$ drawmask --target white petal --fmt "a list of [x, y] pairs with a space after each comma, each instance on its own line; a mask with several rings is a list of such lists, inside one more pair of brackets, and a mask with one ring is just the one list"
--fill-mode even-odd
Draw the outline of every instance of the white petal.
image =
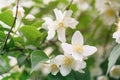
[[86, 73], [82, 70], [79, 70], [78, 72], [82, 73]]
[[66, 43], [62, 43], [61, 46], [64, 51], [65, 52], [69, 54], [71, 54], [72, 51], [73, 53], [73, 49], [71, 48], [73, 48], [71, 44]]
[[47, 30], [48, 30], [48, 25], [49, 27], [52, 22], [53, 24], [53, 20], [51, 18], [47, 17], [43, 18], [44, 21], [45, 19], [45, 23], [43, 23], [42, 27]]
[[57, 21], [61, 21], [63, 19], [63, 15], [61, 10], [55, 9], [54, 10], [54, 11]]
[[46, 75], [50, 73], [50, 68], [49, 64], [41, 64], [40, 67], [41, 70], [44, 75]]
[[71, 71], [71, 67], [63, 66], [60, 67], [60, 73], [63, 75], [61, 76], [65, 76], [68, 75]]
[[82, 45], [83, 45], [84, 41], [83, 42], [83, 37], [80, 31], [76, 31], [73, 35], [72, 39], [72, 43], [71, 41], [72, 45], [77, 45], [75, 44]]
[[59, 55], [55, 57], [52, 61], [54, 63], [58, 66], [62, 65], [64, 63], [63, 58], [66, 56], [62, 55]]
[[91, 55], [97, 51], [97, 48], [93, 46], [86, 45], [84, 46], [83, 47], [83, 51], [84, 49], [83, 54], [85, 57], [87, 56], [90, 56]]
[[55, 35], [55, 31], [53, 30], [49, 30], [48, 33], [47, 40], [51, 40]]
[[72, 12], [73, 14], [72, 10], [67, 10], [69, 11], [65, 11], [64, 14], [64, 19], [72, 16]]
[[65, 32], [65, 28], [59, 28], [57, 31], [58, 35], [58, 39], [62, 42], [66, 42]]
[[120, 31], [117, 31], [113, 33], [113, 38], [117, 38], [119, 34]]
[[84, 57], [83, 56], [83, 55], [79, 53], [73, 52], [72, 55], [74, 59], [82, 61]]
[[30, 21], [34, 20], [35, 18], [33, 15], [29, 14], [24, 18]]
[[113, 33], [113, 38], [115, 38], [117, 43], [120, 43], [120, 30], [117, 31]]
[[59, 69], [53, 72], [50, 72], [54, 75], [55, 75], [59, 72]]
[[69, 28], [75, 29], [76, 25], [77, 27], [78, 21], [74, 20], [76, 19], [70, 18], [65, 18], [64, 21], [64, 25], [65, 23], [66, 27], [71, 27]]
[[73, 66], [72, 65], [73, 70], [78, 71], [84, 69], [86, 66], [86, 62], [85, 61], [75, 60]]

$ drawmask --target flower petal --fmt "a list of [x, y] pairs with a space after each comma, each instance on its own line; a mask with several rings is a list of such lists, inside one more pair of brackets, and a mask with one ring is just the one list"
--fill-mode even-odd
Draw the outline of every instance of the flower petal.
[[53, 20], [51, 18], [47, 17], [46, 17], [42, 19], [45, 20], [45, 23], [43, 23], [42, 27], [47, 30], [48, 30], [49, 26], [50, 28], [55, 27], [50, 24], [53, 24]]
[[83, 47], [84, 52], [83, 50], [83, 56], [86, 56], [84, 57], [89, 56], [91, 55], [97, 51], [97, 48], [93, 46], [86, 45], [84, 46]]
[[49, 30], [48, 33], [47, 40], [51, 40], [55, 35], [55, 31], [53, 30]]
[[59, 55], [55, 57], [52, 61], [54, 63], [58, 66], [62, 65], [64, 61], [63, 62], [64, 55]]
[[76, 19], [70, 18], [65, 18], [64, 21], [64, 25], [65, 23], [66, 27], [71, 27], [69, 28], [75, 29], [76, 25], [77, 27], [78, 21], [74, 20]]
[[73, 66], [72, 65], [73, 70], [78, 71], [84, 69], [86, 66], [86, 62], [85, 61], [75, 60]]
[[62, 42], [66, 42], [65, 32], [65, 28], [59, 28], [57, 31], [58, 35], [58, 39]]
[[83, 59], [83, 55], [75, 52], [73, 52], [72, 55], [74, 59], [82, 61]]
[[71, 41], [72, 45], [77, 45], [75, 44], [82, 45], [83, 45], [84, 41], [83, 42], [83, 37], [80, 31], [76, 31], [73, 35], [72, 39], [72, 43]]
[[66, 18], [71, 17], [73, 12], [71, 11], [73, 10], [68, 10], [63, 13], [64, 14], [64, 18]]
[[73, 53], [73, 49], [71, 48], [73, 48], [71, 44], [66, 43], [62, 43], [61, 46], [64, 52], [69, 53], [67, 54], [71, 54], [72, 51]]
[[64, 17], [61, 10], [55, 9], [54, 10], [54, 11], [56, 18], [57, 21], [61, 21], [63, 18]]
[[63, 64], [60, 68], [60, 73], [63, 75], [61, 76], [65, 76], [68, 75], [71, 71], [71, 67], [69, 66], [63, 66]]
[[120, 30], [117, 31], [113, 33], [113, 38], [115, 38], [117, 43], [120, 43]]

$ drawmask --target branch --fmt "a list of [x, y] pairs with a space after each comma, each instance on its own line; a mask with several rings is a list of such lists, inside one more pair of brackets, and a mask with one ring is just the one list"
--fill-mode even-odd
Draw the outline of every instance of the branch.
[[17, 4], [16, 8], [16, 12], [14, 20], [10, 30], [9, 31], [5, 40], [2, 51], [4, 51], [6, 47], [8, 40], [10, 36], [10, 34], [16, 22], [17, 17], [18, 13], [18, 8], [19, 0], [17, 0], [17, 2], [16, 6]]

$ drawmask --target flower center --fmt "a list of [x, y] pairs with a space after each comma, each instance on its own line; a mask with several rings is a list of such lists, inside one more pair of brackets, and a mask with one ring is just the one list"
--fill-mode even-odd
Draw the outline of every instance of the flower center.
[[59, 24], [58, 24], [60, 28], [64, 28], [64, 23], [63, 22], [59, 22]]
[[109, 16], [114, 16], [115, 14], [113, 10], [111, 9], [107, 9], [105, 13]]
[[58, 68], [56, 64], [52, 64], [51, 67], [51, 71], [54, 72], [58, 70]]
[[120, 70], [118, 68], [114, 68], [112, 71], [113, 75], [120, 75]]
[[71, 58], [65, 57], [63, 58], [64, 62], [64, 65], [69, 66], [72, 64], [73, 59]]
[[82, 53], [83, 51], [83, 47], [84, 46], [80, 45], [77, 44], [73, 46], [74, 51], [77, 53]]

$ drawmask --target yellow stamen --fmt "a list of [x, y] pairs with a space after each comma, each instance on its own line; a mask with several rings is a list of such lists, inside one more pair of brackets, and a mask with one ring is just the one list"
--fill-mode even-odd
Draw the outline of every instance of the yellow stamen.
[[73, 46], [74, 51], [78, 53], [82, 53], [83, 51], [83, 46], [77, 44]]
[[72, 64], [73, 59], [71, 58], [65, 57], [63, 58], [64, 62], [64, 65], [69, 66]]
[[64, 28], [65, 27], [63, 22], [59, 22], [58, 26], [59, 24], [59, 28]]
[[51, 67], [51, 71], [54, 72], [58, 70], [58, 68], [56, 64], [52, 64]]
[[111, 9], [107, 9], [105, 13], [109, 16], [114, 16], [115, 14], [115, 12]]

